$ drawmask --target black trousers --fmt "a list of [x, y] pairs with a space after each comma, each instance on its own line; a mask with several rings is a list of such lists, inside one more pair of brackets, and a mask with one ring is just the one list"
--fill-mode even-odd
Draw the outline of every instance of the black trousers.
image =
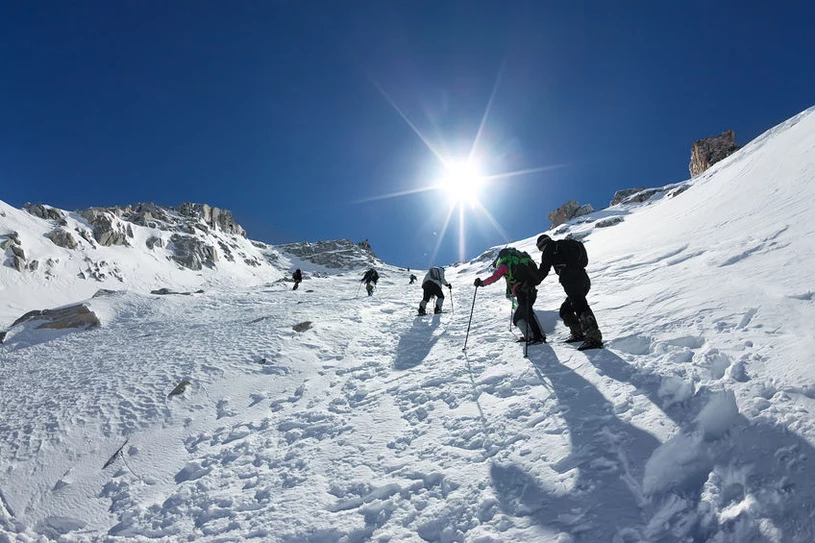
[[591, 310], [585, 296], [590, 292], [591, 282], [584, 268], [567, 268], [562, 269], [559, 275], [559, 280], [567, 296], [560, 308], [559, 314], [564, 323], [571, 328], [575, 326], [580, 327], [580, 323], [579, 316], [586, 313], [592, 314]]
[[518, 325], [519, 320], [524, 320], [530, 328], [533, 338], [538, 338], [542, 339], [546, 337], [541, 329], [534, 311], [533, 307], [537, 297], [537, 290], [535, 287], [520, 285], [516, 290], [516, 294], [518, 306], [513, 316], [513, 324]]
[[425, 305], [429, 302], [432, 297], [434, 296], [442, 300], [444, 299], [444, 294], [440, 286], [436, 283], [432, 281], [427, 281], [422, 284], [423, 294], [423, 301]]

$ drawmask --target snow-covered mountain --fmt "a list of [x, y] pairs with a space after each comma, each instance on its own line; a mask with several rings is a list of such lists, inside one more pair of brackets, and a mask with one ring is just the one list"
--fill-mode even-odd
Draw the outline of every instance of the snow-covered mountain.
[[[0, 359], [0, 539], [80, 541], [160, 540], [321, 542], [404, 541], [478, 542], [657, 541], [815, 541], [815, 328], [815, 222], [809, 220], [815, 197], [815, 108], [772, 129], [696, 178], [632, 196], [625, 202], [579, 218], [549, 233], [557, 238], [572, 234], [587, 243], [593, 287], [588, 296], [606, 340], [607, 349], [581, 352], [559, 341], [568, 334], [556, 314], [564, 295], [554, 277], [540, 285], [536, 311], [551, 342], [531, 347], [526, 359], [509, 326], [510, 305], [500, 284], [474, 290], [474, 277], [485, 277], [497, 247], [446, 272], [454, 286], [441, 315], [414, 317], [422, 289], [408, 283], [408, 272], [376, 261], [344, 243], [265, 248], [218, 228], [205, 232], [214, 248], [222, 240], [236, 257], [196, 271], [179, 268], [167, 244], [147, 250], [148, 235], [168, 235], [133, 227], [132, 247], [59, 248], [47, 237], [56, 220], [1, 205], [0, 234], [16, 231], [27, 260], [60, 259], [55, 265], [22, 271], [3, 266], [0, 317], [12, 321], [24, 310], [80, 301], [97, 315], [100, 325], [92, 329], [37, 328], [38, 317], [10, 328]], [[86, 253], [98, 262], [116, 262], [121, 280], [108, 271], [101, 281], [78, 278]], [[361, 291], [358, 273], [372, 262], [384, 270], [373, 297]], [[298, 291], [278, 280], [301, 263], [308, 279]], [[149, 290], [159, 287], [203, 292], [185, 296], [152, 296]], [[87, 218], [65, 213], [68, 231], [92, 226]], [[534, 232], [514, 245], [538, 257]], [[89, 298], [100, 286], [116, 292]]]
[[0, 292], [4, 303], [0, 307], [0, 330], [26, 311], [76, 302], [90, 297], [100, 289], [147, 293], [159, 289], [181, 291], [258, 285], [288, 278], [295, 267], [307, 269], [307, 275], [336, 273], [338, 269], [354, 270], [382, 264], [375, 256], [367, 241], [358, 243], [342, 240], [314, 243], [302, 242], [276, 247], [247, 239], [244, 229], [234, 221], [230, 212], [203, 204], [185, 203], [173, 209], [148, 203], [124, 207], [96, 208], [70, 212], [39, 204], [27, 205], [17, 210], [0, 200]]

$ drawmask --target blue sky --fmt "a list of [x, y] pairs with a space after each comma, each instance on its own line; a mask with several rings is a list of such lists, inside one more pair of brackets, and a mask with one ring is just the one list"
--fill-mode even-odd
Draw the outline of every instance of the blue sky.
[[[317, 2], [280, 0], [261, 2], [47, 2], [3, 1], [0, 9], [0, 199], [18, 207], [30, 200], [68, 209], [152, 201], [168, 206], [196, 200], [232, 210], [251, 238], [273, 243], [339, 238], [369, 239], [377, 255], [390, 263], [416, 268], [475, 256], [488, 247], [535, 234], [548, 228], [547, 212], [571, 199], [605, 208], [616, 190], [640, 186], [657, 186], [685, 179], [692, 141], [733, 128], [740, 144], [815, 103], [815, 42], [810, 27], [815, 8], [803, 2], [452, 2]], [[445, 171], [430, 149], [448, 158], [467, 157], [491, 96], [491, 105], [475, 154], [487, 175], [533, 169], [531, 174], [496, 180], [485, 187], [479, 199], [500, 228], [467, 206], [462, 237], [457, 213], [442, 237], [449, 201], [438, 191], [411, 192], [429, 185]], [[374, 199], [403, 191], [410, 194], [394, 198]]]

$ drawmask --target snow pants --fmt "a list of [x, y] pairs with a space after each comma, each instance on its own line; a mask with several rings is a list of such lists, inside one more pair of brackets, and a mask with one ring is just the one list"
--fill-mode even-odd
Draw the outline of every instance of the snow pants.
[[566, 267], [559, 273], [559, 280], [567, 296], [560, 308], [559, 314], [564, 323], [569, 327], [573, 335], [577, 335], [578, 332], [587, 339], [602, 341], [602, 336], [593, 313], [585, 297], [591, 289], [591, 282], [584, 268], [574, 268]]
[[537, 339], [545, 340], [545, 336], [539, 324], [533, 307], [537, 297], [537, 290], [535, 287], [519, 285], [516, 290], [517, 301], [518, 305], [513, 316], [513, 322], [521, 331], [525, 338], [532, 340]]
[[436, 296], [435, 308], [437, 311], [441, 311], [444, 300], [444, 294], [442, 288], [436, 283], [432, 281], [427, 281], [422, 284], [423, 294], [423, 298], [419, 305], [420, 310], [425, 310], [426, 306], [432, 297]]

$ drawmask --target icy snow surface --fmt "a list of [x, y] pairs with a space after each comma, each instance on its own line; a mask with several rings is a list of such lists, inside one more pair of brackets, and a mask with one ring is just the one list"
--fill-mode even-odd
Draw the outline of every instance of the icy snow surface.
[[[530, 347], [527, 359], [509, 327], [510, 308], [500, 285], [474, 290], [473, 278], [489, 273], [489, 255], [446, 269], [454, 288], [441, 315], [414, 317], [422, 292], [401, 269], [382, 265], [378, 289], [368, 298], [358, 280], [364, 269], [319, 274], [298, 260], [308, 278], [296, 292], [279, 279], [290, 270], [267, 267], [249, 276], [217, 281], [191, 274], [164, 277], [168, 288], [203, 287], [203, 294], [150, 296], [151, 280], [134, 281], [115, 294], [96, 298], [66, 278], [57, 289], [3, 266], [0, 297], [1, 328], [27, 310], [86, 300], [103, 322], [96, 330], [57, 332], [15, 326], [0, 349], [0, 541], [116, 541], [120, 540], [334, 542], [391, 541], [491, 542], [670, 541], [815, 541], [815, 325], [815, 220], [815, 116], [809, 110], [770, 131], [679, 190], [633, 206], [617, 206], [583, 217], [566, 228], [587, 243], [593, 287], [589, 296], [608, 348], [582, 353], [559, 341], [568, 334], [556, 315], [564, 295], [554, 276], [542, 283], [536, 310], [551, 343]], [[24, 238], [39, 222], [2, 203], [0, 234], [17, 229]], [[538, 258], [533, 234], [515, 244]], [[615, 216], [625, 219], [611, 227], [595, 228], [593, 222]], [[169, 395], [182, 380], [190, 383], [181, 393]], [[292, 327], [306, 320], [312, 325], [299, 333]]]

